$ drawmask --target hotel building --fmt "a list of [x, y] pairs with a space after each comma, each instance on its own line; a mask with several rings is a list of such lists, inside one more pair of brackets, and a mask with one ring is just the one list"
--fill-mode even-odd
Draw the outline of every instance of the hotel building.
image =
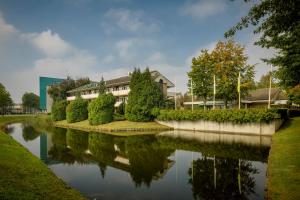
[[[123, 102], [127, 102], [130, 90], [129, 86], [131, 78], [130, 74], [127, 76], [125, 76], [113, 79], [107, 80], [105, 81], [107, 92], [111, 92], [116, 98], [115, 108], [116, 107], [117, 107]], [[99, 95], [99, 82], [90, 82], [92, 83], [74, 89], [67, 92], [68, 94], [67, 100], [70, 101], [75, 100], [76, 96], [76, 95], [80, 94], [83, 99], [90, 100], [97, 98]], [[151, 76], [154, 81], [159, 84], [159, 88], [160, 87], [162, 92], [165, 97], [168, 97], [168, 89], [174, 87], [174, 84], [158, 71], [151, 71]]]

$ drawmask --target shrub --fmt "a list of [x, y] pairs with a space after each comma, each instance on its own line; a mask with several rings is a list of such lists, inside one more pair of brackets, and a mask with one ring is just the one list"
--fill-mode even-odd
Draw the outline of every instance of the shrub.
[[289, 109], [289, 117], [293, 118], [294, 117], [299, 117], [300, 115], [300, 109]]
[[51, 117], [53, 121], [58, 121], [67, 119], [66, 118], [66, 113], [67, 101], [63, 100], [59, 100], [61, 101], [55, 101], [52, 106]]
[[76, 99], [75, 100], [70, 102], [70, 103], [66, 108], [66, 118], [68, 123], [70, 123], [82, 121], [88, 118], [88, 109], [87, 111], [88, 102], [80, 97], [76, 97]]
[[238, 124], [244, 123], [259, 122], [269, 122], [275, 119], [281, 118], [282, 111], [278, 111], [277, 109], [243, 109], [239, 110], [235, 109], [230, 110], [193, 110], [195, 111], [189, 110], [161, 110], [159, 116], [156, 118], [159, 120], [166, 121], [175, 120], [179, 121], [184, 120], [192, 120], [190, 121], [203, 120], [221, 122], [230, 122]]
[[116, 121], [121, 121], [125, 120], [125, 116], [123, 115], [117, 114], [117, 113], [113, 115], [113, 120]]
[[114, 106], [115, 102], [115, 97], [110, 93], [106, 94], [103, 94], [101, 95], [96, 99], [91, 102], [88, 108], [89, 113], [88, 114], [89, 123], [92, 125], [96, 125], [108, 123], [112, 121], [113, 121]]

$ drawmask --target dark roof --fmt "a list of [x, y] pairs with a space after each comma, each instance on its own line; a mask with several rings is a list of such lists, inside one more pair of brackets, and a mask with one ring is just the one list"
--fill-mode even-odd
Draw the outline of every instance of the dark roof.
[[[131, 79], [130, 75], [121, 77], [113, 79], [112, 79], [105, 81], [106, 85], [106, 87], [111, 87], [117, 85], [127, 85], [129, 84]], [[93, 82], [89, 84], [87, 84], [82, 86], [71, 90], [66, 93], [72, 93], [82, 91], [98, 89], [99, 85], [99, 82]], [[156, 78], [161, 74], [157, 71], [151, 71], [151, 75], [154, 80]], [[163, 77], [167, 80], [172, 84], [174, 84], [173, 83], [169, 81], [166, 77]]]
[[[269, 98], [269, 88], [263, 88], [259, 89], [251, 91], [250, 92], [248, 96], [244, 98], [244, 100], [249, 101], [257, 101], [268, 100]], [[272, 101], [277, 100], [286, 100], [288, 99], [287, 96], [284, 91], [283, 91], [278, 88], [272, 88], [271, 91], [271, 99]]]
[[106, 86], [108, 87], [116, 85], [125, 84], [129, 84], [131, 79], [131, 77], [129, 76], [122, 76], [124, 77], [120, 77], [115, 79], [107, 80], [106, 82]]

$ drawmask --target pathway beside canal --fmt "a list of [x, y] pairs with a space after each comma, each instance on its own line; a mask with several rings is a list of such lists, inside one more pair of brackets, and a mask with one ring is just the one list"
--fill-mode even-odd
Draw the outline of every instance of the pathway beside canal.
[[268, 198], [274, 200], [279, 200], [283, 199], [288, 200], [295, 200], [300, 199], [300, 139], [300, 117], [296, 117], [289, 120], [278, 132], [273, 135], [272, 140], [272, 144], [269, 157], [268, 166]]

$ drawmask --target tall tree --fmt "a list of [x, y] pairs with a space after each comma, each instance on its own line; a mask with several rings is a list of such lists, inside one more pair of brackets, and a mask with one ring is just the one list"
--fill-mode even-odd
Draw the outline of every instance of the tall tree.
[[10, 94], [6, 89], [3, 84], [0, 83], [0, 110], [1, 108], [0, 112], [3, 114], [5, 114], [7, 107], [13, 105], [13, 102], [10, 96]]
[[106, 91], [106, 84], [104, 80], [103, 75], [99, 84], [99, 94], [104, 94]]
[[[279, 80], [279, 85], [286, 89], [289, 89], [294, 87], [300, 83], [300, 11], [300, 0], [261, 0], [251, 8], [247, 16], [243, 17], [240, 22], [225, 33], [225, 37], [231, 37], [239, 30], [246, 28], [250, 25], [257, 26], [253, 33], [260, 33], [260, 38], [255, 44], [268, 48], [275, 48], [279, 52], [270, 59], [265, 59], [265, 61], [277, 67], [276, 75]], [[243, 0], [246, 2], [250, 2], [250, 0]]]
[[247, 57], [244, 53], [244, 47], [233, 41], [229, 40], [230, 41], [223, 42], [219, 41], [214, 49], [211, 53], [211, 58], [215, 67], [216, 80], [217, 84], [217, 98], [224, 99], [225, 108], [227, 108], [228, 101], [232, 101], [237, 99], [238, 94], [237, 89], [239, 72], [241, 76], [241, 85], [240, 83], [241, 91], [241, 96], [246, 95], [248, 91], [254, 84], [253, 77], [254, 79], [254, 66], [247, 64]]
[[152, 80], [151, 74], [148, 67], [142, 74], [139, 69], [135, 69], [131, 75], [130, 90], [127, 104], [125, 110], [125, 116], [127, 120], [134, 121], [148, 121], [153, 120], [152, 109], [155, 108], [161, 107], [163, 103], [163, 95], [157, 83]]
[[22, 103], [23, 107], [30, 110], [35, 109], [39, 109], [39, 96], [33, 93], [27, 93], [27, 92], [23, 94], [22, 99]]
[[197, 57], [192, 58], [192, 63], [191, 70], [188, 74], [189, 78], [192, 80], [193, 84], [193, 93], [199, 97], [203, 98], [204, 105], [204, 109], [206, 109], [206, 104], [208, 97], [212, 96], [213, 90], [213, 85], [214, 67], [214, 63], [211, 56], [208, 51], [207, 49], [201, 51], [201, 54]]
[[87, 77], [83, 77], [85, 78], [80, 78], [76, 80], [75, 81], [75, 88], [77, 88], [90, 83], [91, 82], [89, 78]]
[[[266, 74], [261, 76], [260, 80], [256, 83], [256, 87], [257, 89], [262, 88], [268, 88], [270, 85], [270, 77], [271, 73], [270, 72]], [[274, 80], [273, 75], [272, 76], [272, 87], [277, 86], [277, 84]]]

